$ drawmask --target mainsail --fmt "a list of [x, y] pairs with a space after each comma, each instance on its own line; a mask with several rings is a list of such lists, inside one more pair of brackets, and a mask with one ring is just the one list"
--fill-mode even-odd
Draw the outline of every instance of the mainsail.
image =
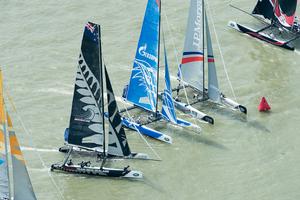
[[297, 0], [277, 0], [275, 6], [275, 11], [274, 13], [276, 18], [280, 24], [287, 28], [291, 28], [293, 26], [295, 18], [296, 7], [297, 5]]
[[98, 147], [102, 145], [102, 138], [104, 126], [103, 125], [103, 113], [102, 109], [103, 93], [100, 81], [102, 81], [102, 70], [100, 70], [101, 62], [102, 62], [101, 55], [100, 28], [98, 25], [88, 22], [85, 26], [79, 58], [74, 91], [71, 115], [70, 119], [68, 143], [74, 145], [90, 148]]
[[9, 176], [7, 159], [7, 155], [8, 151], [7, 150], [6, 131], [5, 109], [4, 103], [3, 92], [3, 90], [2, 71], [0, 69], [0, 127], [0, 176], [0, 199], [9, 199], [10, 195], [9, 184]]
[[9, 135], [10, 146], [11, 150], [12, 164], [13, 174], [14, 196], [14, 200], [36, 200], [35, 194], [32, 186], [28, 172], [26, 168], [25, 161], [22, 154], [17, 138], [13, 129], [12, 123], [10, 118], [8, 114], [7, 115], [7, 120]]
[[256, 5], [253, 11], [252, 10], [252, 14], [256, 14], [261, 15], [266, 18], [276, 22], [278, 22], [283, 26], [287, 28], [291, 28], [292, 27], [294, 23], [297, 4], [297, 0], [258, 0]]
[[215, 63], [212, 45], [210, 32], [208, 22], [206, 12], [205, 14], [205, 23], [206, 33], [207, 49], [207, 53], [208, 71], [208, 97], [212, 100], [216, 102], [220, 102], [220, 93], [219, 89], [217, 76]]
[[106, 83], [107, 92], [108, 110], [109, 132], [108, 155], [121, 156], [121, 157], [128, 156], [131, 154], [127, 140], [124, 128], [122, 126], [122, 120], [120, 115], [119, 112], [117, 104], [108, 74], [105, 65], [104, 67], [105, 71]]
[[146, 9], [143, 23], [135, 57], [134, 61], [133, 68], [128, 88], [127, 96], [127, 100], [140, 107], [153, 112], [156, 112], [157, 106], [157, 96], [158, 82], [159, 48], [160, 17], [160, 0], [148, 0], [147, 8]]
[[185, 38], [185, 42], [182, 61], [179, 70], [179, 78], [186, 83], [203, 92], [204, 90], [204, 72], [203, 74], [204, 66], [204, 42], [203, 25], [204, 27], [203, 20], [203, 0], [190, 0], [190, 7], [188, 21], [187, 29]]

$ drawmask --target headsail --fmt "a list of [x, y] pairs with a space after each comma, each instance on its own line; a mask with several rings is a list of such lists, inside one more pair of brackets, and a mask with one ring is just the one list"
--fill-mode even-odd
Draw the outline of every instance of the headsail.
[[206, 12], [205, 14], [205, 21], [206, 33], [207, 47], [207, 51], [208, 57], [207, 55], [208, 67], [208, 95], [210, 99], [216, 102], [220, 102], [220, 93], [218, 83], [217, 75], [214, 57], [212, 45], [210, 32], [208, 22]]
[[177, 119], [174, 106], [172, 95], [172, 90], [171, 85], [169, 72], [168, 65], [166, 49], [165, 45], [165, 41], [163, 41], [164, 43], [164, 50], [165, 68], [165, 84], [166, 86], [164, 90], [163, 96], [162, 115], [168, 120], [175, 124], [177, 124]]
[[8, 114], [7, 115], [7, 120], [9, 135], [10, 144], [12, 161], [13, 174], [14, 192], [14, 200], [24, 200], [22, 199], [31, 200], [36, 200], [36, 199], [30, 179], [21, 150], [17, 138], [13, 129], [11, 120]]
[[122, 126], [122, 121], [115, 98], [114, 94], [109, 77], [107, 72], [106, 67], [104, 67], [105, 71], [106, 82], [107, 92], [108, 110], [109, 132], [108, 155], [120, 156], [124, 157], [125, 156], [129, 156], [131, 153], [127, 140], [124, 128]]
[[94, 148], [102, 145], [103, 125], [103, 114], [99, 105], [102, 105], [103, 93], [102, 89], [100, 85], [102, 80], [102, 70], [100, 70], [101, 62], [102, 62], [101, 55], [100, 26], [93, 23], [89, 22], [85, 25], [81, 48], [81, 52], [79, 56], [78, 66], [76, 76], [71, 115], [69, 129], [68, 143], [71, 144], [90, 148]]
[[179, 73], [179, 78], [186, 83], [203, 92], [204, 88], [204, 74], [203, 72], [204, 68], [204, 64], [203, 60], [204, 56], [203, 36], [203, 0], [191, 0], [190, 5], [188, 21], [187, 29], [185, 37], [185, 42], [182, 61], [180, 66]]
[[3, 85], [2, 72], [0, 69], [0, 127], [1, 125], [0, 132], [0, 199], [9, 199], [10, 195], [9, 182], [9, 178], [7, 158], [7, 154], [8, 150], [7, 149], [6, 132], [5, 110], [3, 92]]
[[127, 100], [138, 106], [150, 111], [156, 112], [157, 102], [158, 77], [159, 49], [159, 41], [160, 19], [160, 0], [148, 0], [147, 8], [146, 9], [144, 19], [140, 36], [134, 61], [133, 68], [128, 89], [127, 96]]

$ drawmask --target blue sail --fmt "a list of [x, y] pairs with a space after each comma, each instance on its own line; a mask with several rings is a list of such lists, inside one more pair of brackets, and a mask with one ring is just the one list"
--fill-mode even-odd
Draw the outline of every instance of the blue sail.
[[165, 68], [165, 84], [166, 86], [164, 90], [163, 96], [162, 115], [168, 120], [175, 124], [177, 124], [177, 119], [174, 106], [172, 95], [172, 90], [171, 85], [169, 72], [168, 65], [166, 50], [165, 46], [164, 45], [164, 50]]
[[165, 45], [164, 37], [163, 36], [164, 49], [165, 69], [165, 88], [163, 93], [162, 94], [163, 103], [162, 107], [162, 111], [161, 113], [164, 118], [174, 124], [184, 127], [190, 127], [188, 126], [198, 127], [198, 126], [191, 123], [182, 119], [178, 118], [177, 118], [176, 114], [173, 100], [172, 95], [172, 90], [169, 72], [168, 65], [167, 57], [167, 53]]
[[158, 83], [157, 76], [158, 78], [159, 42], [160, 18], [160, 0], [148, 0], [147, 8], [146, 9], [143, 23], [137, 48], [136, 55], [134, 60], [132, 73], [130, 79], [126, 99], [136, 105], [149, 111], [156, 112], [157, 102], [157, 91]]

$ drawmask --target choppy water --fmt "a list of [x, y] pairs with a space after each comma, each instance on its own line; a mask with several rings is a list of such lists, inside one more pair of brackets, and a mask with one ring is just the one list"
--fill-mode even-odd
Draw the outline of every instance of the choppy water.
[[[59, 173], [49, 173], [50, 164], [63, 160], [63, 155], [54, 151], [62, 144], [64, 128], [68, 125], [76, 66], [84, 23], [89, 20], [102, 24], [103, 50], [105, 59], [115, 91], [119, 96], [123, 86], [128, 81], [146, 2], [137, 0], [61, 1], [54, 0], [50, 1], [32, 0], [28, 1], [0, 0], [0, 64], [3, 68], [6, 89], [14, 101], [19, 114], [30, 134], [26, 134], [16, 114], [12, 114], [17, 133], [21, 144], [26, 147], [24, 153], [36, 195], [40, 199], [59, 199], [58, 192], [52, 183], [49, 174], [58, 186], [65, 199], [194, 199], [217, 200], [271, 200], [295, 200], [300, 198], [300, 166], [299, 131], [300, 127], [299, 88], [300, 81], [299, 54], [274, 47], [237, 33], [226, 26], [229, 20], [235, 20], [253, 25], [257, 22], [244, 14], [229, 8], [230, 1], [210, 0], [210, 14], [213, 18], [230, 79], [235, 90], [237, 100], [248, 107], [249, 113], [246, 120], [231, 112], [208, 104], [198, 107], [213, 116], [217, 123], [213, 126], [200, 124], [203, 130], [200, 135], [160, 123], [154, 127], [172, 136], [174, 140], [174, 145], [163, 144], [152, 140], [148, 140], [164, 161], [158, 162], [127, 161], [133, 168], [142, 170], [145, 176], [144, 180], [139, 181], [86, 177]], [[163, 11], [162, 18], [167, 39], [171, 72], [175, 76], [177, 66], [174, 52], [173, 40], [180, 53], [182, 49], [189, 3], [184, 0], [165, 0], [162, 7]], [[220, 84], [225, 94], [232, 97], [231, 91], [222, 66], [217, 46], [215, 46]], [[134, 132], [129, 132], [130, 147], [136, 151], [152, 153]], [[266, 96], [272, 107], [272, 113], [258, 113], [257, 106], [261, 96]], [[232, 3], [250, 11], [256, 1], [239, 0]], [[167, 14], [170, 26], [168, 29], [164, 12]], [[42, 151], [33, 151], [31, 147], [37, 147]], [[217, 40], [213, 34], [213, 41]], [[37, 156], [40, 155], [44, 163]]]

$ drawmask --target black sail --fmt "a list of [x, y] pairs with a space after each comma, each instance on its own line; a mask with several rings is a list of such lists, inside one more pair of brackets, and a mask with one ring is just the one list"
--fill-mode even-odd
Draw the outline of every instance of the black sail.
[[274, 19], [274, 5], [273, 0], [258, 0], [256, 5], [253, 11], [252, 10], [252, 14], [262, 15], [264, 17], [271, 20]]
[[127, 140], [125, 132], [122, 126], [122, 121], [117, 105], [114, 94], [109, 77], [105, 66], [106, 87], [107, 89], [108, 112], [109, 129], [108, 150], [108, 155], [121, 156], [129, 156], [131, 153]]
[[103, 123], [103, 108], [101, 108], [103, 97], [103, 89], [101, 88], [102, 74], [101, 66], [102, 66], [101, 52], [100, 25], [89, 22], [85, 25], [81, 48], [81, 52], [79, 56], [78, 65], [76, 76], [72, 107], [69, 128], [69, 132], [68, 143], [74, 145], [90, 148], [94, 148], [102, 145], [104, 128]]
[[284, 14], [287, 16], [293, 16], [295, 13], [296, 12], [297, 0], [278, 0], [279, 5], [282, 12]]

